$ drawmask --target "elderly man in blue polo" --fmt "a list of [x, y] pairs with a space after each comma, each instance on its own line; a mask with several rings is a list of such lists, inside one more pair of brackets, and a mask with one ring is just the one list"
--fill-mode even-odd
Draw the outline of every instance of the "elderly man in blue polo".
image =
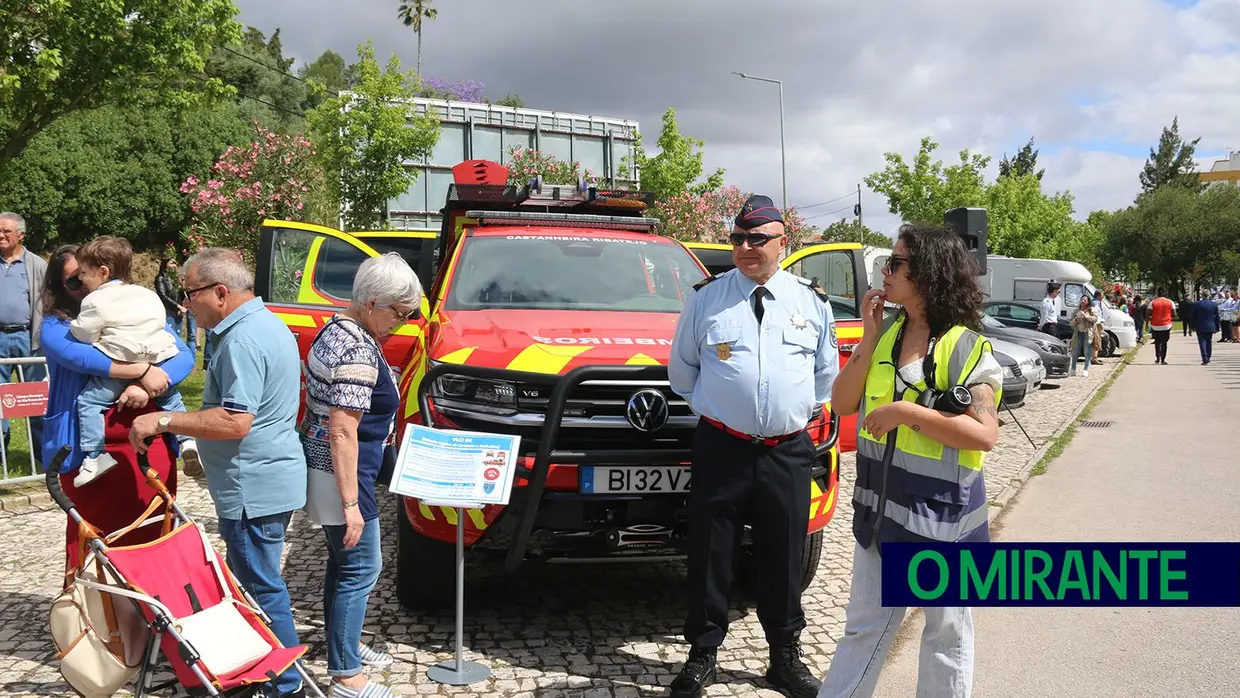
[[[145, 439], [160, 433], [184, 434], [196, 438], [208, 486], [219, 520], [220, 534], [226, 544], [228, 565], [272, 620], [271, 628], [284, 646], [298, 646], [289, 597], [280, 566], [286, 530], [293, 512], [305, 505], [307, 488], [307, 467], [296, 429], [300, 384], [300, 360], [295, 338], [254, 293], [254, 278], [236, 251], [207, 247], [187, 260], [182, 270], [187, 306], [202, 326], [212, 330], [213, 357], [207, 372], [201, 409], [196, 412], [163, 412], [143, 415], [134, 420], [130, 440], [139, 451], [145, 451]], [[294, 666], [273, 681], [277, 696], [305, 696], [305, 689]]]

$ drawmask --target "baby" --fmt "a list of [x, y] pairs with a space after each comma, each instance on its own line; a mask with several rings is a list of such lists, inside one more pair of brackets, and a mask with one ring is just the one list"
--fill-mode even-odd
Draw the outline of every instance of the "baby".
[[[173, 336], [166, 328], [166, 314], [162, 303], [154, 291], [129, 283], [133, 250], [127, 240], [112, 236], [102, 236], [80, 246], [74, 255], [79, 266], [79, 279], [90, 292], [82, 302], [79, 316], [70, 323], [71, 334], [80, 341], [91, 344], [113, 360], [121, 362], [159, 364], [177, 355], [179, 351]], [[79, 443], [85, 457], [73, 484], [76, 488], [87, 485], [116, 465], [117, 461], [104, 451], [104, 413], [114, 404], [128, 385], [126, 381], [104, 377], [92, 377], [78, 399]], [[164, 393], [152, 399], [164, 411], [186, 411], [182, 397], [170, 386]], [[190, 437], [179, 436], [181, 455], [188, 469], [200, 466], [196, 444]]]

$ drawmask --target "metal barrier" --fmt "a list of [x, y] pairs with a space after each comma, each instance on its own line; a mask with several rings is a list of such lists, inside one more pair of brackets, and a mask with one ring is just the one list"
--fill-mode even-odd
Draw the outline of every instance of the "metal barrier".
[[[25, 416], [34, 407], [45, 413], [47, 396], [46, 387], [46, 357], [36, 356], [32, 357], [6, 358], [0, 359], [0, 370], [4, 375], [5, 381], [0, 383], [0, 418], [9, 421], [10, 444], [5, 444], [0, 438], [0, 484], [14, 484], [43, 481], [44, 475], [36, 457], [42, 445], [34, 443], [34, 435], [30, 418]], [[29, 465], [28, 474], [11, 475], [8, 449], [19, 422], [24, 422], [29, 455]], [[38, 381], [25, 382], [26, 367], [39, 365], [45, 377]], [[17, 382], [9, 382], [14, 367], [16, 370]]]

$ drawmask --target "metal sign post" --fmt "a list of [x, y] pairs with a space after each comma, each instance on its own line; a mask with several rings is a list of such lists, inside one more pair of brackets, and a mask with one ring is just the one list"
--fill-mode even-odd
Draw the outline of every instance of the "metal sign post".
[[450, 685], [468, 685], [486, 680], [491, 674], [489, 667], [480, 663], [464, 660], [464, 553], [464, 541], [465, 521], [464, 506], [454, 504], [457, 519], [456, 530], [456, 598], [455, 621], [455, 661], [446, 661], [431, 667], [427, 671], [427, 677], [438, 683]]

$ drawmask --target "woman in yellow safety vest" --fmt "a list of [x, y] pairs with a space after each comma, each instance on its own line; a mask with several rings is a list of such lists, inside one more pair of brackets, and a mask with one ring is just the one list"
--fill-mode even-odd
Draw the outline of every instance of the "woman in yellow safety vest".
[[[853, 497], [853, 531], [856, 541], [851, 592], [844, 630], [819, 697], [870, 696], [906, 608], [884, 607], [880, 598], [883, 542], [984, 542], [989, 540], [983, 459], [999, 438], [997, 408], [1001, 399], [1003, 369], [993, 355], [990, 342], [979, 334], [983, 300], [976, 263], [959, 236], [948, 228], [905, 225], [884, 270], [883, 289], [867, 291], [860, 304], [865, 333], [833, 386], [832, 408], [841, 415], [858, 414], [857, 476]], [[927, 608], [921, 648], [918, 695], [968, 696], [972, 687], [973, 627], [970, 608]], [[884, 301], [903, 306], [891, 326], [884, 332]]]

